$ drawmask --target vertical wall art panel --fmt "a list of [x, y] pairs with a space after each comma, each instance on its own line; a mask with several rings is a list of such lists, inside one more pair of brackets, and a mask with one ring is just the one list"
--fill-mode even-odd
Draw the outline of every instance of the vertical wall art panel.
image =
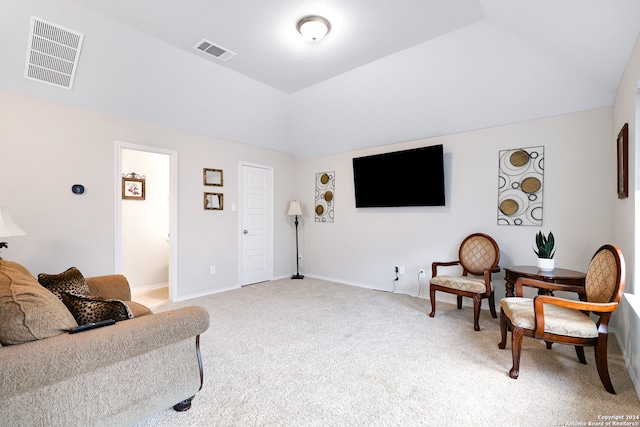
[[331, 171], [329, 172], [316, 173], [315, 205], [315, 222], [334, 222], [334, 209], [335, 187], [335, 172]]
[[499, 151], [499, 186], [498, 209], [498, 225], [542, 225], [543, 213], [543, 197], [544, 146], [504, 150]]

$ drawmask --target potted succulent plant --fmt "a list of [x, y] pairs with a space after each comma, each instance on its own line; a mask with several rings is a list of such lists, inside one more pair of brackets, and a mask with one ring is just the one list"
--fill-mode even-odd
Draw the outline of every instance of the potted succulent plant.
[[536, 249], [534, 251], [538, 257], [537, 265], [540, 270], [545, 271], [550, 271], [554, 269], [555, 263], [553, 258], [555, 253], [555, 239], [552, 232], [549, 232], [548, 236], [545, 236], [540, 230], [536, 236]]

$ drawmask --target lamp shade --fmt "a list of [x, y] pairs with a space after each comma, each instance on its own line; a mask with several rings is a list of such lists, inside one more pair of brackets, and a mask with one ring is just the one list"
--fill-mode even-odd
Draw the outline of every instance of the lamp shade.
[[298, 22], [297, 27], [298, 31], [302, 34], [305, 39], [312, 41], [318, 41], [325, 37], [326, 34], [330, 31], [331, 27], [330, 23], [325, 18], [318, 16], [309, 16], [302, 19]]
[[300, 201], [295, 200], [290, 202], [289, 207], [287, 212], [287, 216], [302, 215], [302, 212], [301, 205]]
[[26, 233], [21, 229], [16, 224], [13, 220], [9, 212], [7, 207], [0, 207], [0, 237], [8, 237], [26, 235]]

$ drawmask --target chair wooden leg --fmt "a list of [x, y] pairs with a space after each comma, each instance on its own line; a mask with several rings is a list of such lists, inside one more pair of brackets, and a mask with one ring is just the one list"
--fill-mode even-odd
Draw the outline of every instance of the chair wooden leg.
[[584, 347], [582, 346], [575, 346], [575, 350], [580, 363], [585, 364], [587, 364], [584, 352]]
[[517, 379], [519, 375], [519, 368], [521, 352], [522, 341], [523, 337], [523, 332], [522, 328], [516, 327], [512, 325], [512, 354], [513, 366], [509, 372], [509, 376], [514, 379]]
[[507, 329], [507, 318], [503, 310], [501, 308], [500, 319], [501, 340], [498, 345], [500, 349], [504, 349], [506, 347]]
[[473, 298], [474, 314], [474, 330], [476, 331], [480, 331], [479, 323], [479, 319], [481, 307], [481, 303], [482, 299], [480, 294], [474, 294]]
[[489, 298], [490, 311], [493, 318], [497, 318], [497, 316], [495, 304], [495, 294], [496, 293], [492, 292], [490, 297]]
[[462, 308], [462, 296], [459, 296], [458, 294], [457, 299], [457, 308], [460, 309]]
[[431, 311], [429, 315], [430, 317], [434, 317], [435, 315], [436, 309], [436, 305], [435, 294], [436, 292], [434, 288], [430, 286], [430, 295], [431, 307]]
[[608, 392], [612, 394], [616, 394], [609, 375], [607, 357], [607, 334], [600, 334], [600, 335], [594, 348], [595, 355], [597, 368], [600, 379], [606, 390]]

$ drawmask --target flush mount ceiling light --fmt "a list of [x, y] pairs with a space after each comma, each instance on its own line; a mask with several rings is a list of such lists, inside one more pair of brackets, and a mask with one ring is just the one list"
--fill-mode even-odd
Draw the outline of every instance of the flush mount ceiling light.
[[319, 16], [308, 16], [301, 19], [297, 24], [297, 30], [302, 34], [305, 39], [312, 41], [318, 41], [325, 37], [325, 35], [329, 33], [331, 26], [328, 20]]

